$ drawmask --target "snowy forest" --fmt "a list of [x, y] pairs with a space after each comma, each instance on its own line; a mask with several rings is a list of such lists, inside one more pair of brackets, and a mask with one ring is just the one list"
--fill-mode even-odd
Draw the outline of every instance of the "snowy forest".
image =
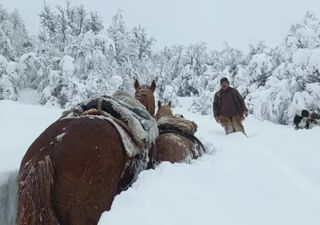
[[84, 7], [67, 3], [62, 6], [53, 7], [45, 6], [40, 14], [40, 29], [37, 36], [30, 36], [18, 11], [9, 12], [0, 5], [0, 99], [18, 100], [21, 89], [27, 88], [36, 89], [40, 96], [40, 104], [51, 106], [66, 108], [90, 97], [112, 93], [117, 90], [132, 90], [134, 78], [144, 83], [156, 80], [157, 86], [157, 98], [166, 101], [172, 100], [175, 104], [179, 104], [177, 97], [193, 96], [193, 101], [191, 111], [203, 114], [212, 114], [212, 101], [214, 93], [219, 90], [219, 79], [227, 76], [233, 85], [243, 95], [251, 113], [258, 118], [284, 124], [289, 124], [294, 115], [302, 109], [320, 112], [320, 18], [312, 12], [305, 13], [300, 22], [291, 25], [280, 45], [276, 47], [269, 47], [262, 41], [256, 41], [248, 45], [248, 52], [245, 53], [226, 44], [222, 50], [212, 50], [207, 48], [206, 43], [196, 43], [188, 46], [177, 45], [155, 50], [154, 45], [156, 41], [142, 26], [128, 27], [125, 20], [125, 13], [120, 10], [113, 17], [110, 27], [104, 27], [102, 18], [97, 12], [89, 12]]

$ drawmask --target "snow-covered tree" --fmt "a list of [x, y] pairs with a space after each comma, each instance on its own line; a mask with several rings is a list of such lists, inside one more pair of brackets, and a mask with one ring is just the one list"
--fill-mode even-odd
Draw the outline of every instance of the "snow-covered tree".
[[125, 21], [124, 12], [120, 10], [113, 16], [111, 25], [104, 29], [101, 17], [95, 12], [88, 11], [82, 6], [75, 6], [67, 1], [65, 5], [53, 8], [45, 6], [40, 15], [40, 32], [36, 40], [30, 39], [17, 10], [10, 14], [0, 6], [0, 99], [17, 99], [21, 88], [27, 87], [39, 90], [41, 104], [65, 107], [78, 103], [84, 99], [99, 95], [110, 94], [119, 89], [131, 91], [133, 80], [138, 79], [145, 84], [155, 79], [157, 83], [157, 98], [167, 102], [171, 100], [176, 106], [179, 96], [183, 97], [188, 96], [193, 98], [193, 104], [190, 110], [204, 114], [211, 114], [214, 93], [220, 89], [220, 78], [228, 77], [232, 86], [237, 88], [246, 100], [250, 112], [259, 118], [287, 124], [291, 121], [294, 114], [305, 108], [314, 111], [320, 111], [320, 19], [313, 13], [308, 11], [301, 21], [292, 25], [284, 39], [282, 44], [273, 48], [269, 47], [260, 39], [249, 44], [247, 54], [226, 44], [221, 50], [208, 50], [205, 43], [197, 43], [189, 45], [176, 45], [155, 51], [153, 47], [156, 40], [148, 35], [147, 30], [140, 26], [128, 27]]
[[15, 10], [11, 13], [8, 13], [0, 4], [0, 54], [4, 56], [8, 60], [15, 61], [18, 57], [27, 52], [32, 50], [33, 46], [32, 45], [32, 41], [27, 32], [24, 24], [17, 10]]

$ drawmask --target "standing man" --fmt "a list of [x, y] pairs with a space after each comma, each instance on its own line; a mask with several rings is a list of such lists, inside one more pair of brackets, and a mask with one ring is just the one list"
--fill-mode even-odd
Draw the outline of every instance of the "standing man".
[[224, 77], [220, 80], [220, 84], [221, 88], [215, 95], [213, 104], [214, 116], [215, 120], [222, 125], [225, 129], [226, 135], [234, 132], [243, 132], [245, 135], [245, 131], [242, 122], [248, 115], [248, 111], [243, 98], [238, 91], [234, 88], [230, 87], [228, 79]]

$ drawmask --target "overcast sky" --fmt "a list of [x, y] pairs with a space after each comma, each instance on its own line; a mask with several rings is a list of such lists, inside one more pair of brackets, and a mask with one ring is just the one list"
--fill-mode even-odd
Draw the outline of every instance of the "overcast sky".
[[[74, 4], [83, 4], [87, 9], [91, 10], [98, 11], [104, 20], [106, 26], [110, 25], [112, 16], [116, 13], [119, 8], [124, 11], [127, 24], [130, 27], [140, 24], [147, 29], [147, 32], [157, 40], [156, 47], [160, 48], [167, 45], [171, 45], [179, 43], [186, 44], [195, 43], [203, 41], [207, 42], [209, 48], [220, 48], [225, 41], [233, 47], [246, 50], [249, 42], [256, 39], [262, 39], [268, 44], [273, 46], [280, 43], [292, 23], [299, 22], [308, 9], [320, 16], [320, 0], [207, 0], [70, 0]], [[28, 30], [33, 34], [37, 34], [39, 27], [39, 14], [44, 4], [44, 0], [0, 0], [0, 4], [10, 11], [17, 8], [25, 21]], [[63, 4], [66, 0], [45, 0], [46, 3], [53, 6], [59, 3]]]

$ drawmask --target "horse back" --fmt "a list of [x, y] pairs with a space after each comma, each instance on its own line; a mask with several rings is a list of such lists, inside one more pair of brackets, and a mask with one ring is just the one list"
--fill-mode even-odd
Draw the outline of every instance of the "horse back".
[[179, 134], [173, 133], [164, 133], [166, 134], [161, 134], [156, 140], [154, 155], [155, 161], [159, 162], [168, 161], [172, 163], [176, 162], [180, 162], [189, 161], [189, 160], [198, 158], [200, 156], [199, 152], [200, 152], [199, 146], [195, 143], [189, 139]]

